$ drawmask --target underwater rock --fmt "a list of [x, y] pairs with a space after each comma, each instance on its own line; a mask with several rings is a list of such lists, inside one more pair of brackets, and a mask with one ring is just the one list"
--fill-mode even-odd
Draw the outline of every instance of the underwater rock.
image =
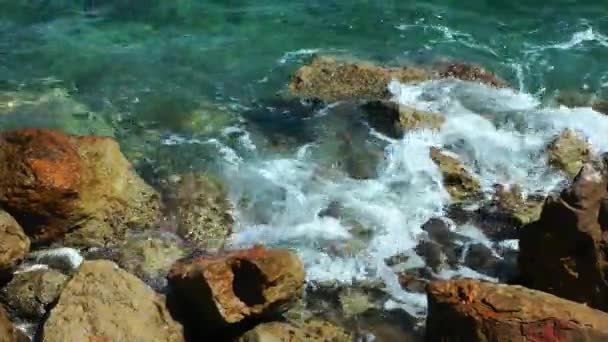
[[169, 285], [172, 292], [175, 305], [183, 314], [187, 323], [202, 336], [214, 336], [237, 333], [240, 325], [284, 312], [301, 297], [305, 274], [302, 263], [297, 256], [286, 250], [257, 247], [251, 249], [231, 252], [221, 255], [195, 257], [176, 262], [168, 276]]
[[37, 320], [43, 317], [50, 305], [56, 301], [69, 278], [61, 272], [49, 269], [40, 269], [16, 273], [13, 278], [0, 292], [1, 301], [6, 304], [14, 316], [24, 319], [28, 319]]
[[0, 133], [0, 203], [21, 225], [33, 242], [38, 243], [53, 241], [68, 233], [64, 242], [69, 245], [99, 246], [121, 238], [125, 231], [135, 226], [145, 227], [156, 222], [160, 214], [159, 195], [138, 176], [121, 153], [118, 143], [110, 138], [68, 136], [57, 131], [42, 129], [25, 129]]
[[591, 153], [589, 144], [585, 139], [580, 137], [577, 133], [572, 130], [568, 129], [561, 133], [558, 137], [549, 144], [547, 148], [549, 165], [565, 172], [570, 177], [574, 177], [580, 170], [584, 162], [588, 161], [591, 157]]
[[30, 241], [21, 227], [10, 214], [0, 209], [0, 271], [6, 271], [14, 267], [21, 260], [22, 260], [29, 251], [30, 247]]
[[431, 158], [439, 168], [444, 178], [444, 185], [454, 201], [460, 201], [466, 198], [475, 196], [479, 194], [481, 190], [481, 186], [478, 180], [466, 170], [462, 162], [458, 160], [458, 159], [447, 154], [438, 148], [432, 147], [430, 150], [430, 156]]
[[439, 76], [442, 78], [453, 78], [471, 82], [475, 82], [499, 88], [508, 87], [508, 83], [501, 79], [493, 73], [477, 65], [462, 63], [452, 63], [447, 65], [443, 66], [438, 69]]
[[426, 341], [573, 341], [600, 341], [608, 339], [608, 314], [590, 308], [585, 305], [573, 302], [542, 292], [528, 289], [523, 287], [488, 283], [475, 280], [435, 281], [428, 288], [429, 309], [426, 324]]
[[547, 292], [603, 310], [608, 310], [608, 255], [606, 248], [608, 243], [606, 210], [602, 210], [607, 197], [608, 173], [605, 161], [593, 161], [585, 164], [570, 186], [557, 195], [550, 195], [544, 204], [540, 219], [522, 228], [519, 245], [520, 250], [519, 259], [520, 283], [525, 286]]
[[45, 342], [80, 341], [184, 341], [182, 328], [172, 317], [165, 305], [164, 298], [156, 293], [136, 277], [126, 272], [110, 261], [88, 261], [83, 263], [79, 270], [64, 288], [57, 303], [52, 309], [44, 325], [40, 340]]
[[445, 117], [441, 114], [419, 111], [411, 107], [388, 101], [371, 101], [362, 106], [364, 110], [368, 113], [368, 119], [371, 125], [380, 131], [390, 136], [398, 138], [402, 136], [404, 132], [417, 129], [426, 129], [439, 130], [445, 121]]
[[352, 341], [352, 337], [344, 330], [328, 322], [320, 320], [310, 320], [301, 324], [285, 322], [273, 322], [260, 324], [240, 337], [236, 342], [275, 342], [279, 341], [284, 342], [348, 342]]
[[343, 60], [330, 56], [315, 56], [309, 64], [303, 66], [292, 76], [289, 87], [292, 93], [298, 96], [319, 99], [325, 102], [334, 102], [348, 100], [370, 99], [368, 100], [386, 99], [389, 94], [387, 87], [390, 81], [394, 79], [404, 83], [422, 81], [431, 78], [431, 74], [424, 69], [413, 67], [387, 67], [379, 66], [366, 62]]

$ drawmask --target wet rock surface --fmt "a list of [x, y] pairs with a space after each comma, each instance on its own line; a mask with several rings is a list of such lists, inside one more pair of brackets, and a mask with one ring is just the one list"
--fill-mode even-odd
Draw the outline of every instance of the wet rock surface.
[[478, 195], [481, 190], [481, 186], [478, 180], [466, 170], [462, 162], [455, 157], [450, 155], [438, 148], [432, 147], [430, 151], [430, 157], [437, 165], [443, 175], [446, 189], [454, 201], [458, 201], [470, 197]]
[[557, 138], [551, 142], [547, 148], [549, 165], [566, 173], [569, 177], [573, 177], [578, 173], [584, 162], [589, 161], [591, 157], [590, 147], [587, 141], [578, 133], [572, 130], [564, 130]]
[[21, 260], [22, 260], [29, 251], [30, 247], [30, 241], [21, 227], [10, 214], [0, 209], [0, 272], [6, 271], [13, 267]]
[[455, 280], [453, 281], [438, 281], [431, 284], [428, 289], [429, 310], [426, 325], [426, 341], [600, 341], [608, 338], [608, 314], [543, 292], [532, 290], [519, 286], [502, 285], [471, 280]]
[[404, 132], [419, 129], [426, 129], [439, 130], [445, 121], [445, 117], [440, 114], [416, 110], [416, 109], [388, 101], [371, 101], [361, 106], [368, 114], [368, 119], [371, 125], [380, 131], [392, 137], [401, 137]]
[[342, 329], [328, 322], [317, 320], [311, 320], [302, 324], [298, 324], [283, 322], [273, 322], [261, 324], [246, 333], [237, 340], [239, 342], [273, 342], [277, 341], [284, 342], [304, 342], [308, 341], [317, 342], [348, 342], [352, 341], [352, 337]]
[[499, 88], [507, 87], [508, 83], [500, 78], [496, 75], [480, 66], [464, 63], [451, 63], [446, 65], [445, 65], [438, 68], [438, 73], [440, 78], [454, 78], [466, 81], [480, 83]]
[[164, 299], [144, 284], [141, 280], [119, 268], [116, 264], [108, 261], [90, 261], [84, 263], [76, 274], [66, 285], [44, 325], [40, 341], [162, 341], [184, 341], [182, 327], [171, 316], [164, 303]]

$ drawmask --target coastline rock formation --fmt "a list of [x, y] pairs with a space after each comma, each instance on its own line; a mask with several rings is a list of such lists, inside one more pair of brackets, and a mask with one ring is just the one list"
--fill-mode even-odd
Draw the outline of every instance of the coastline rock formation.
[[591, 156], [591, 152], [588, 143], [575, 132], [569, 129], [562, 132], [556, 139], [551, 142], [547, 148], [548, 154], [549, 165], [566, 173], [570, 177], [575, 177], [584, 163], [590, 160]]
[[0, 209], [0, 271], [5, 271], [12, 268], [21, 260], [22, 260], [29, 251], [30, 247], [30, 241], [19, 224], [15, 220], [13, 217], [6, 212]]
[[363, 109], [368, 113], [368, 120], [375, 128], [388, 135], [394, 137], [401, 137], [404, 132], [417, 129], [426, 129], [439, 130], [445, 121], [445, 117], [440, 114], [416, 110], [416, 109], [393, 102], [387, 101], [371, 101], [363, 105]]
[[444, 177], [444, 183], [447, 191], [455, 201], [463, 200], [463, 199], [477, 195], [481, 190], [481, 185], [477, 179], [466, 170], [462, 162], [455, 158], [447, 154], [440, 149], [433, 146], [430, 151], [430, 156], [431, 158], [439, 168]]

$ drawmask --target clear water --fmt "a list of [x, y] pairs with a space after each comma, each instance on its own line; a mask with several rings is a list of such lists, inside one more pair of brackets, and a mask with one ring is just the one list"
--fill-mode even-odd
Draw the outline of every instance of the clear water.
[[[158, 1], [90, 0], [84, 1], [50, 0], [14, 1], [0, 0], [0, 92], [9, 93], [55, 94], [51, 100], [27, 107], [17, 119], [0, 119], [2, 129], [32, 125], [52, 125], [79, 132], [104, 123], [132, 157], [147, 160], [173, 171], [193, 168], [218, 174], [224, 179], [236, 208], [237, 228], [231, 242], [235, 247], [260, 243], [294, 248], [305, 261], [309, 280], [384, 279], [396, 303], [414, 312], [424, 312], [424, 297], [400, 290], [395, 275], [384, 264], [384, 258], [401, 252], [410, 253], [422, 231], [419, 226], [429, 218], [441, 214], [450, 200], [442, 185], [440, 173], [427, 154], [431, 146], [443, 146], [458, 154], [487, 190], [495, 183], [521, 184], [526, 191], [549, 191], [564, 179], [547, 169], [543, 147], [564, 128], [574, 128], [589, 138], [596, 152], [608, 151], [608, 119], [589, 108], [569, 109], [546, 105], [558, 90], [574, 90], [605, 96], [608, 85], [608, 7], [597, 1], [450, 1], [293, 0]], [[312, 53], [327, 53], [368, 59], [387, 64], [427, 64], [448, 59], [482, 64], [510, 82], [514, 89], [500, 90], [454, 81], [434, 81], [416, 85], [391, 84], [395, 101], [444, 114], [448, 120], [440, 132], [416, 131], [396, 141], [339, 112], [339, 106], [310, 113], [284, 112], [272, 102], [276, 94], [284, 92], [288, 77]], [[366, 180], [354, 179], [333, 167], [342, 160], [336, 132], [347, 132], [358, 147], [377, 152], [375, 176]], [[75, 102], [85, 114], [84, 124], [67, 125], [60, 114], [75, 109]], [[368, 231], [368, 239], [353, 252], [345, 252], [359, 225]], [[332, 203], [340, 203], [349, 220], [318, 215]], [[473, 226], [461, 228], [481, 242], [488, 242]], [[193, 110], [202, 124], [193, 128], [187, 123]], [[442, 276], [478, 275], [465, 268]], [[41, 118], [41, 111], [53, 116]]]

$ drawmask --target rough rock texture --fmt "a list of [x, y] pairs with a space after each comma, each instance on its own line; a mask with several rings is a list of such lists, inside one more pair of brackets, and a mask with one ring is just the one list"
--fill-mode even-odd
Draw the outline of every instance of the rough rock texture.
[[223, 247], [226, 239], [231, 233], [234, 220], [231, 215], [232, 208], [224, 189], [220, 183], [205, 176], [191, 173], [175, 177], [170, 181], [167, 199], [169, 210], [169, 215], [174, 215], [177, 223], [177, 234], [189, 241], [206, 250], [217, 250]]
[[603, 114], [604, 114], [608, 115], [608, 100], [602, 99], [601, 99], [593, 102], [592, 107], [592, 109]]
[[8, 315], [6, 311], [0, 305], [0, 342], [25, 342], [30, 340], [16, 328], [10, 320]]
[[68, 280], [67, 276], [57, 271], [48, 269], [40, 269], [16, 274], [12, 280], [0, 291], [0, 298], [17, 317], [31, 319], [40, 319], [46, 312], [48, 307], [57, 300], [65, 284]]
[[386, 99], [389, 94], [387, 88], [389, 82], [393, 79], [406, 83], [427, 80], [433, 75], [424, 69], [412, 67], [405, 67], [393, 68], [374, 65], [366, 62], [345, 61], [329, 56], [317, 56], [307, 65], [301, 67], [291, 79], [290, 88], [294, 95], [319, 99], [326, 102], [332, 102], [357, 99]]
[[348, 342], [352, 341], [352, 337], [342, 329], [328, 322], [317, 320], [312, 320], [303, 324], [299, 324], [276, 322], [265, 323], [257, 326], [253, 329], [249, 331], [239, 338], [238, 342], [334, 342]]
[[433, 282], [428, 288], [429, 310], [426, 329], [426, 341], [485, 341], [490, 342], [497, 341], [601, 341], [608, 340], [608, 314], [590, 308], [552, 295], [518, 286], [500, 285], [471, 280]]
[[551, 293], [561, 297], [588, 304], [589, 306], [608, 311], [608, 213], [606, 209], [608, 178], [605, 162], [594, 161], [586, 164], [575, 178], [571, 186], [558, 195], [551, 196], [546, 200], [540, 219], [522, 229], [520, 239], [519, 269], [522, 285]]
[[461, 200], [478, 194], [481, 190], [481, 186], [478, 180], [465, 169], [461, 161], [444, 153], [438, 148], [433, 147], [430, 151], [430, 156], [432, 159], [438, 166], [444, 177], [444, 183], [448, 192], [454, 200]]
[[23, 259], [25, 255], [29, 252], [30, 246], [30, 242], [28, 238], [21, 227], [10, 214], [0, 209], [0, 270], [7, 270], [15, 266], [18, 261]]
[[462, 63], [453, 63], [440, 68], [439, 69], [439, 76], [442, 78], [452, 78], [489, 85], [495, 87], [507, 87], [508, 85], [505, 81], [496, 76], [495, 74], [479, 66]]
[[178, 307], [190, 312], [188, 316], [194, 320], [197, 327], [205, 326], [204, 334], [216, 334], [220, 331], [243, 322], [254, 320], [283, 311], [302, 295], [304, 280], [304, 268], [298, 257], [286, 250], [276, 250], [256, 247], [252, 249], [232, 252], [218, 256], [203, 256], [181, 261], [175, 264], [168, 277], [170, 287], [174, 294]]
[[68, 136], [56, 131], [44, 129], [24, 129], [0, 133], [0, 203], [21, 225], [34, 242], [44, 242], [57, 239], [67, 232], [71, 232], [66, 242], [72, 244], [95, 245], [103, 244], [122, 234], [128, 227], [155, 223], [159, 214], [159, 195], [140, 179], [120, 151], [118, 144], [112, 138], [82, 137]]
[[568, 176], [573, 177], [578, 173], [584, 162], [588, 161], [591, 157], [591, 154], [588, 142], [583, 139], [575, 132], [569, 129], [562, 132], [555, 140], [551, 142], [547, 148], [549, 165], [565, 172]]
[[368, 113], [368, 119], [373, 126], [383, 132], [392, 136], [397, 137], [401, 136], [404, 132], [417, 129], [429, 129], [438, 130], [445, 121], [445, 117], [441, 114], [419, 111], [413, 108], [388, 101], [372, 101], [363, 105], [363, 109]]
[[134, 276], [117, 267], [114, 263], [107, 261], [90, 261], [83, 264], [76, 275], [69, 281], [62, 293], [56, 306], [52, 309], [49, 317], [45, 323], [41, 340], [47, 342], [84, 341], [183, 341], [184, 339], [181, 326], [173, 320], [165, 305], [163, 298]]

